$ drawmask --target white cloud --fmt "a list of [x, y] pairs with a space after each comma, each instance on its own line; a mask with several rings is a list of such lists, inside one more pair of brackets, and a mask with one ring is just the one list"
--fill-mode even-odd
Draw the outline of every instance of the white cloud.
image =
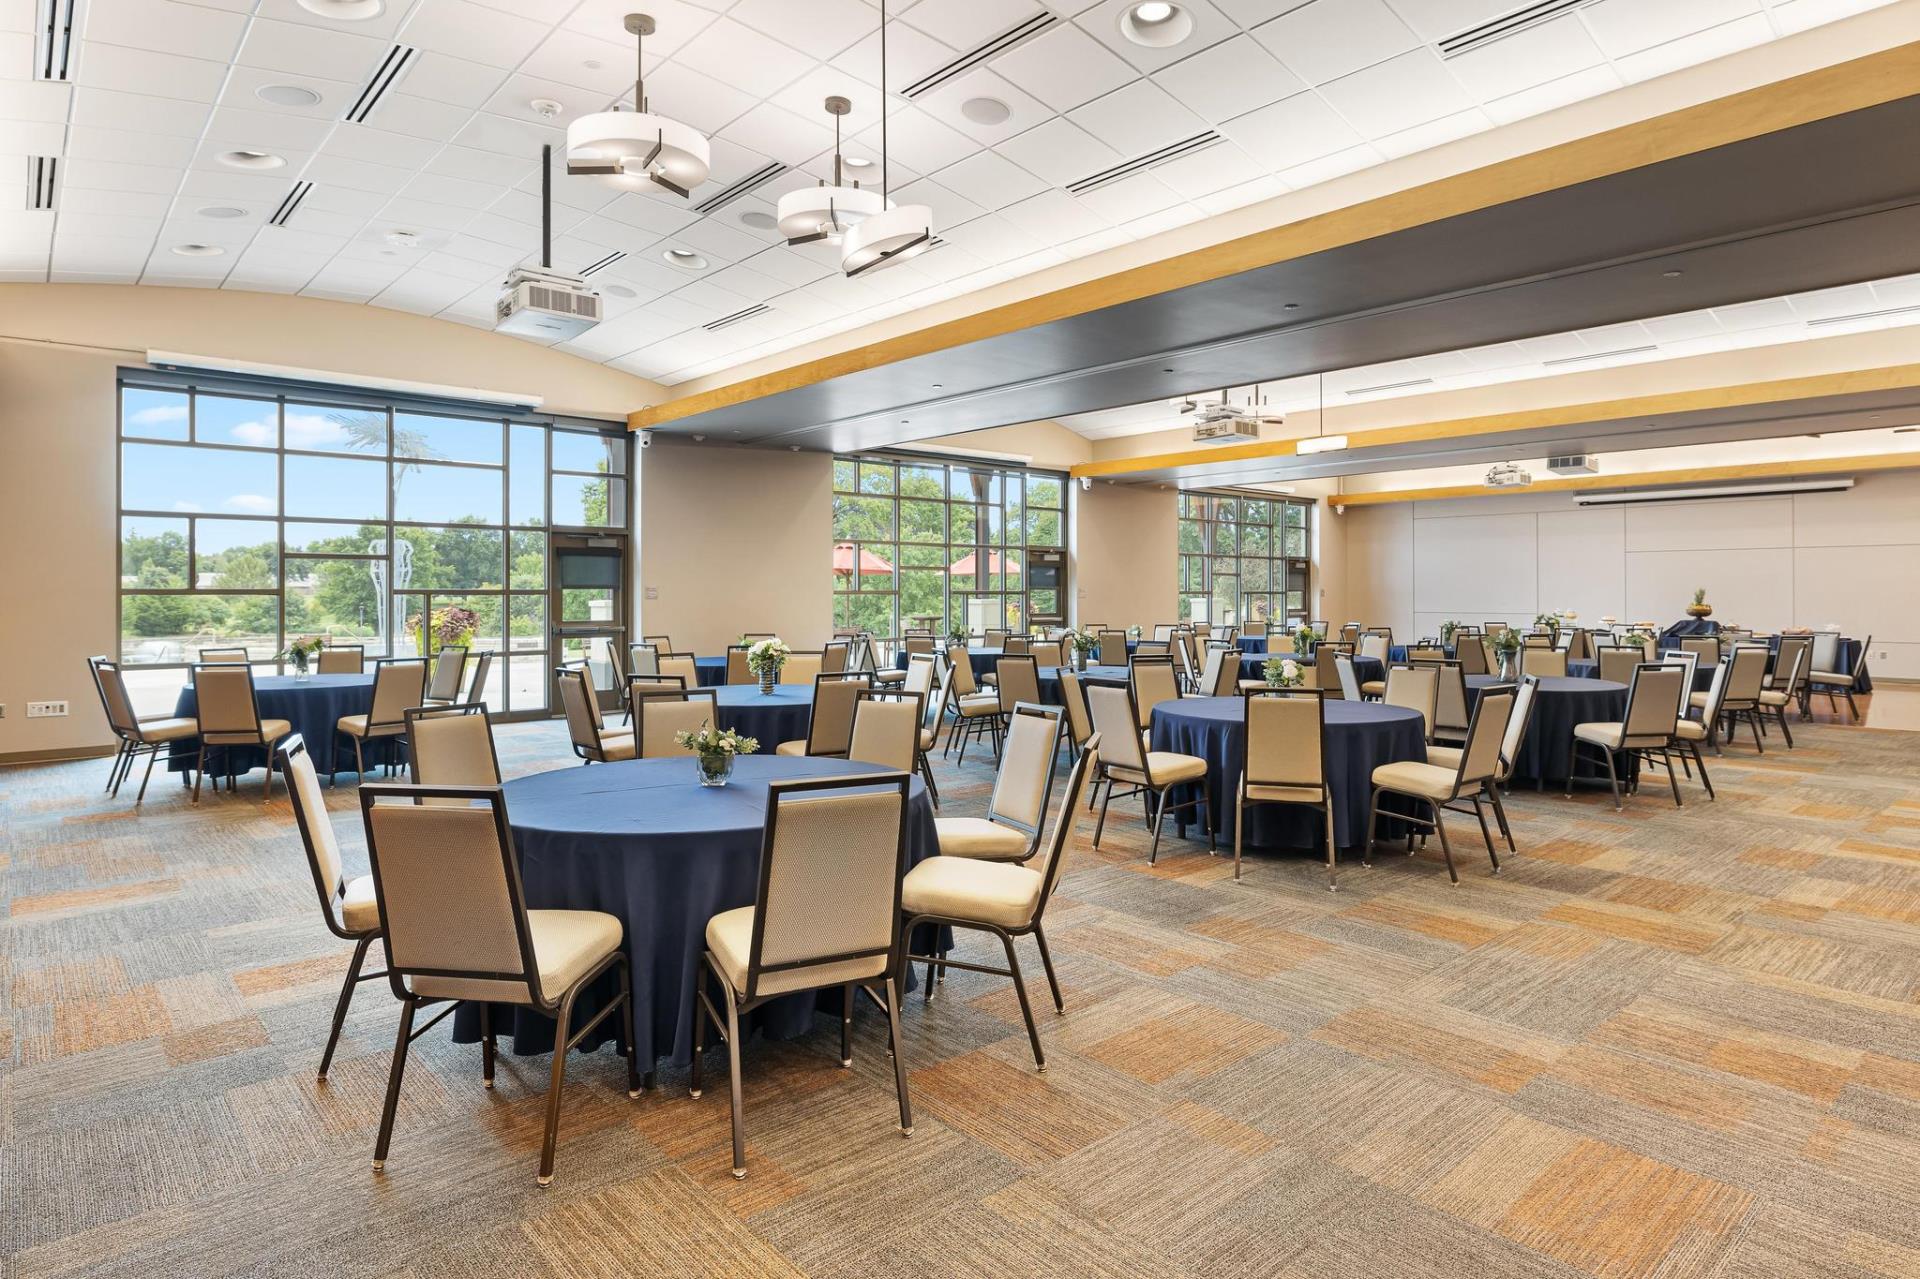
[[338, 448], [347, 442], [345, 432], [339, 424], [323, 416], [289, 411], [286, 416], [286, 446], [293, 448]]
[[237, 423], [230, 428], [230, 438], [240, 443], [261, 446], [273, 446], [276, 442], [276, 424], [271, 420], [254, 420]]
[[201, 513], [204, 509], [200, 505], [182, 500], [176, 500], [171, 509], [178, 512], [193, 513]]
[[135, 412], [127, 420], [130, 425], [145, 427], [174, 422], [182, 422], [187, 419], [188, 411], [185, 405], [167, 405], [149, 407]]
[[225, 504], [229, 509], [258, 514], [272, 514], [275, 509], [275, 501], [271, 498], [255, 494], [239, 494], [228, 497]]

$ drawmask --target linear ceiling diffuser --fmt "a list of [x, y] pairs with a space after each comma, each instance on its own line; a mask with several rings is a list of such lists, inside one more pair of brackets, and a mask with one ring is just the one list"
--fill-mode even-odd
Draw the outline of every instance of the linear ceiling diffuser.
[[636, 37], [638, 70], [632, 111], [614, 110], [581, 116], [569, 124], [567, 131], [567, 173], [645, 179], [684, 198], [709, 176], [711, 165], [710, 143], [704, 134], [683, 123], [650, 113], [644, 87], [644, 37], [657, 29], [653, 18], [647, 14], [627, 14], [624, 28]]

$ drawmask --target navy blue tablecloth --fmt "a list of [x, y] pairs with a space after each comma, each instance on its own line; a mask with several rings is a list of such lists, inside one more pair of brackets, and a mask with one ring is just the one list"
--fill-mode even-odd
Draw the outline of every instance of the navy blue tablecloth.
[[813, 696], [813, 684], [777, 684], [771, 693], [762, 694], [757, 684], [749, 685], [723, 685], [715, 689], [720, 726], [758, 739], [762, 753], [772, 753], [781, 742], [804, 739], [807, 735]]
[[[969, 660], [976, 682], [995, 669], [995, 664], [1003, 654], [1003, 649], [999, 647], [970, 646], [968, 650]], [[906, 670], [908, 663], [908, 655], [903, 648], [895, 654], [893, 664], [896, 670]], [[943, 645], [940, 650], [943, 656], [946, 650]]]
[[[1836, 658], [1837, 670], [1841, 673], [1851, 673], [1859, 656], [1860, 640], [1844, 637], [1838, 641]], [[1854, 687], [1857, 693], [1872, 692], [1869, 673], [1863, 670]], [[1782, 636], [1769, 637], [1768, 645], [1772, 653], [1777, 656]], [[1805, 634], [1793, 638], [1813, 638]], [[1772, 672], [1773, 665], [1770, 661], [1769, 671]]]
[[1721, 629], [1720, 624], [1708, 618], [1693, 618], [1689, 617], [1676, 622], [1665, 629], [1659, 637], [1659, 647], [1677, 646], [1678, 639], [1685, 638], [1711, 637], [1718, 634]]
[[1598, 669], [1598, 661], [1569, 659], [1567, 666], [1569, 677], [1586, 679], [1597, 677]]
[[[1380, 659], [1356, 656], [1351, 659], [1357, 683], [1363, 684], [1369, 681], [1381, 681], [1385, 680], [1386, 666]], [[1270, 655], [1261, 653], [1253, 655], [1243, 655], [1241, 659], [1241, 678], [1245, 680], [1264, 680], [1264, 666]], [[1310, 670], [1314, 664], [1309, 659], [1297, 659]]]
[[695, 657], [696, 676], [699, 686], [704, 687], [723, 686], [726, 682], [727, 659], [723, 656], [717, 657]]
[[[1079, 674], [1083, 688], [1090, 683], [1125, 687], [1129, 682], [1130, 674], [1129, 667], [1090, 665]], [[1039, 688], [1042, 701], [1051, 705], [1064, 705], [1059, 678], [1060, 667], [1039, 667], [1037, 672]]]
[[1236, 638], [1236, 643], [1242, 654], [1263, 654], [1268, 651], [1268, 636], [1255, 636], [1241, 635]]
[[[769, 782], [875, 771], [871, 765], [826, 758], [757, 756], [739, 758], [729, 787], [699, 787], [692, 759], [641, 760], [563, 769], [510, 781], [504, 786], [528, 908], [601, 910], [621, 919], [632, 970], [638, 1057], [644, 1071], [664, 1056], [680, 1066], [690, 1062], [694, 980], [712, 915], [755, 902]], [[555, 1022], [530, 1010], [495, 1004], [493, 1026], [518, 1055], [551, 1052]], [[817, 995], [807, 992], [763, 1006], [753, 1019], [771, 1037], [789, 1038], [808, 1031]], [[907, 852], [911, 865], [939, 852], [932, 809], [921, 781], [912, 782]], [[584, 1024], [617, 993], [617, 977], [610, 972], [576, 1002], [575, 1026]], [[465, 1004], [455, 1014], [455, 1042], [477, 1042], [481, 1035], [478, 1005]], [[586, 1048], [613, 1041], [618, 1030], [610, 1021]]]
[[[1567, 779], [1567, 762], [1575, 724], [1594, 722], [1619, 722], [1624, 718], [1628, 686], [1615, 682], [1570, 676], [1541, 678], [1536, 695], [1532, 722], [1513, 769], [1512, 782], [1531, 782], [1539, 789], [1547, 783], [1564, 786]], [[1581, 748], [1574, 775], [1578, 779], [1606, 779], [1606, 770], [1596, 749]], [[1466, 681], [1470, 709], [1483, 688], [1504, 682], [1495, 676], [1467, 676]], [[1622, 778], [1632, 775], [1623, 768]]]
[[[352, 770], [354, 763], [353, 743], [337, 734], [337, 721], [344, 716], [369, 714], [372, 708], [373, 674], [314, 675], [304, 682], [293, 676], [255, 676], [255, 703], [261, 719], [284, 719], [303, 737], [317, 773]], [[266, 765], [265, 751], [255, 747], [208, 747], [207, 764], [210, 775], [244, 774]], [[375, 738], [363, 744], [363, 755], [369, 768], [392, 760], [405, 761], [404, 749], [395, 738]], [[176, 743], [169, 753], [168, 769], [176, 772], [190, 770], [197, 756], [198, 742]], [[180, 691], [173, 714], [177, 717], [197, 716], [197, 692], [190, 684]]]
[[[1394, 663], [1404, 663], [1408, 661], [1409, 645], [1398, 644], [1390, 647], [1389, 652], [1389, 658]], [[1451, 660], [1457, 657], [1455, 646], [1451, 644], [1446, 644], [1440, 646], [1445, 657]]]
[[[1325, 703], [1327, 767], [1335, 798], [1335, 837], [1341, 848], [1356, 848], [1365, 841], [1373, 769], [1382, 764], [1404, 761], [1425, 762], [1422, 718], [1418, 710], [1331, 699]], [[1207, 794], [1223, 843], [1231, 842], [1234, 828], [1233, 796], [1244, 764], [1244, 704], [1237, 698], [1187, 698], [1161, 704], [1152, 712], [1151, 749], [1201, 757], [1208, 761]], [[1265, 804], [1249, 809], [1245, 846], [1324, 850], [1324, 820], [1317, 811], [1294, 805]], [[1406, 836], [1406, 824], [1381, 818], [1380, 839]], [[1176, 788], [1175, 802], [1192, 798], [1191, 786]], [[1198, 821], [1190, 809], [1186, 819]]]

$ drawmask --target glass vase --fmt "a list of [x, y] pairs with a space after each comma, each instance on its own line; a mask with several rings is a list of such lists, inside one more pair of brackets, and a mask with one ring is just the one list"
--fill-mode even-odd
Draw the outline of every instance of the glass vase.
[[292, 663], [294, 667], [294, 678], [296, 682], [305, 682], [309, 680], [310, 674], [309, 660], [303, 656], [292, 658]]
[[698, 779], [702, 787], [722, 787], [727, 786], [734, 768], [735, 757], [732, 753], [722, 752], [709, 755], [696, 755], [695, 760]]
[[780, 667], [769, 665], [762, 668], [758, 675], [759, 681], [759, 692], [763, 695], [771, 695], [774, 691]]

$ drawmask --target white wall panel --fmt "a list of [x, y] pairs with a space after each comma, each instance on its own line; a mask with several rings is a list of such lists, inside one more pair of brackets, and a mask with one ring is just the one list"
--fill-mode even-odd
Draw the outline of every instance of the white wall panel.
[[1420, 518], [1416, 511], [1414, 535], [1414, 612], [1454, 612], [1460, 615], [1484, 615], [1489, 618], [1532, 616], [1538, 611], [1537, 574], [1538, 550], [1537, 517], [1530, 513], [1456, 517]]
[[1573, 609], [1583, 625], [1595, 625], [1601, 616], [1626, 617], [1625, 511], [1620, 508], [1594, 508], [1538, 514], [1539, 546], [1536, 593], [1543, 611]]
[[1619, 508], [1626, 511], [1626, 548], [1628, 552], [1731, 549], [1792, 546], [1793, 500], [1785, 496], [1773, 498], [1736, 499], [1668, 504], [1642, 504]]
[[1794, 545], [1801, 547], [1830, 547], [1912, 543], [1920, 540], [1920, 473], [1906, 472], [1860, 475], [1853, 491], [1803, 494], [1793, 497]]
[[1858, 637], [1868, 634], [1891, 641], [1920, 641], [1920, 580], [1915, 571], [1920, 565], [1920, 546], [1885, 546], [1802, 548], [1795, 551], [1793, 563], [1796, 586], [1795, 624], [1818, 628], [1837, 622], [1846, 633]]
[[1325, 619], [1337, 626], [1350, 619], [1391, 627], [1396, 633], [1413, 628], [1414, 536], [1413, 507], [1407, 503], [1351, 509], [1344, 515], [1329, 517], [1345, 522], [1347, 565], [1345, 615], [1330, 615]]
[[1791, 559], [1787, 552], [1770, 549], [1692, 550], [1630, 552], [1626, 556], [1626, 616], [1623, 620], [1647, 620], [1664, 625], [1681, 618], [1697, 587], [1705, 587], [1717, 621], [1768, 629], [1784, 624], [1783, 619], [1791, 616], [1794, 584]]

